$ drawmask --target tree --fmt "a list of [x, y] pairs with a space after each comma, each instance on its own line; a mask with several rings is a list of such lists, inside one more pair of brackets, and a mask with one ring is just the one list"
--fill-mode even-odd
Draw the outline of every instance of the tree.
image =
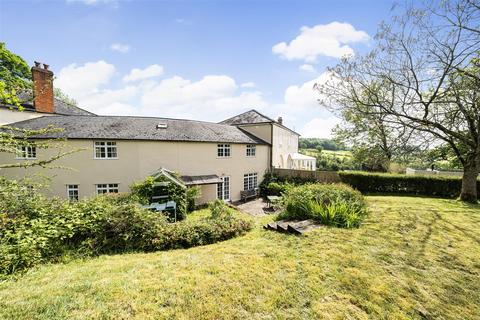
[[[394, 125], [385, 120], [385, 115], [378, 111], [365, 113], [361, 105], [353, 108], [341, 108], [337, 114], [344, 121], [334, 129], [334, 133], [337, 140], [347, 143], [351, 145], [354, 158], [357, 163], [361, 163], [364, 168], [369, 171], [388, 171], [392, 160], [401, 158], [405, 153], [411, 151], [409, 144], [411, 138], [412, 130], [398, 125]], [[376, 85], [368, 89], [376, 92], [376, 95], [381, 95], [382, 86]], [[365, 90], [361, 100], [369, 101], [368, 92]], [[374, 107], [370, 107], [368, 111], [373, 111]]]
[[[404, 8], [403, 13], [393, 18], [391, 24], [382, 24], [376, 38], [376, 48], [367, 55], [342, 59], [341, 63], [331, 70], [333, 80], [316, 87], [327, 97], [322, 103], [330, 109], [343, 112], [350, 110], [364, 116], [382, 117], [386, 123], [402, 127], [415, 133], [415, 140], [434, 146], [443, 143], [448, 144], [462, 165], [464, 170], [460, 200], [477, 202], [477, 179], [480, 168], [480, 101], [478, 95], [478, 90], [480, 83], [480, 64], [478, 59], [480, 50], [480, 18], [477, 0], [432, 1], [421, 7]], [[379, 85], [383, 90], [372, 90]]]
[[[23, 108], [22, 103], [26, 102], [19, 99], [18, 93], [24, 90], [32, 90], [31, 70], [24, 59], [8, 50], [4, 43], [0, 43], [0, 104], [11, 106], [12, 112], [22, 112]], [[23, 147], [34, 147], [40, 149], [56, 148], [55, 142], [58, 143], [59, 139], [32, 140], [33, 137], [59, 131], [61, 130], [51, 127], [36, 130], [20, 129], [9, 126], [0, 126], [0, 152], [17, 154], [19, 149]], [[79, 149], [65, 151], [60, 151], [55, 155], [49, 158], [37, 160], [12, 163], [4, 163], [0, 164], [0, 169], [20, 167], [26, 168], [35, 166], [50, 167], [51, 163], [60, 158], [75, 152], [79, 151]]]

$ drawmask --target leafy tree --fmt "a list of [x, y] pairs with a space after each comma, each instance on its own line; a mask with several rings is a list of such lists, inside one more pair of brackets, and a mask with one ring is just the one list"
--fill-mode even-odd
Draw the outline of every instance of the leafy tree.
[[0, 43], [0, 103], [4, 103], [8, 105], [20, 106], [20, 101], [17, 95], [18, 92], [24, 89], [31, 88], [31, 73], [28, 64], [19, 56], [6, 49], [5, 43]]
[[[317, 87], [327, 98], [321, 103], [340, 114], [351, 111], [364, 117], [380, 117], [391, 126], [404, 128], [415, 133], [415, 140], [424, 144], [432, 144], [447, 143], [464, 169], [460, 199], [471, 202], [477, 202], [477, 179], [480, 168], [480, 101], [478, 95], [478, 90], [480, 83], [480, 27], [479, 0], [461, 0], [439, 1], [433, 0], [421, 7], [406, 7], [402, 14], [393, 18], [391, 24], [382, 24], [376, 38], [376, 48], [367, 55], [342, 59], [341, 63], [331, 70], [333, 80]], [[383, 90], [374, 90], [378, 86]]]
[[[8, 50], [4, 43], [0, 43], [0, 104], [11, 106], [12, 112], [22, 112], [23, 108], [21, 103], [27, 102], [19, 100], [18, 93], [24, 90], [31, 90], [32, 85], [30, 68], [24, 59]], [[31, 140], [36, 136], [60, 131], [58, 129], [51, 127], [36, 130], [20, 129], [9, 126], [0, 126], [0, 152], [16, 154], [21, 147], [34, 147], [40, 149], [45, 149], [57, 147], [59, 139], [53, 140], [46, 139], [42, 140]], [[26, 168], [36, 166], [47, 167], [51, 167], [51, 163], [60, 158], [69, 154], [79, 151], [81, 149], [75, 149], [64, 152], [60, 151], [52, 157], [43, 159], [13, 163], [4, 163], [0, 164], [0, 169], [20, 167]]]
[[299, 148], [302, 149], [316, 149], [320, 151], [319, 147], [322, 150], [330, 150], [334, 151], [341, 150], [345, 150], [347, 149], [345, 145], [336, 141], [330, 139], [314, 138], [300, 138], [299, 141]]

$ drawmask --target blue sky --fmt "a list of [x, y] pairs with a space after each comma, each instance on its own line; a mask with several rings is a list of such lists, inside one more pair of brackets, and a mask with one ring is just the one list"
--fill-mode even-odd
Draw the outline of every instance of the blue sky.
[[343, 54], [360, 54], [370, 49], [378, 24], [389, 17], [392, 4], [391, 0], [361, 1], [119, 1], [106, 0], [10, 1], [0, 0], [0, 41], [6, 42], [9, 49], [22, 56], [30, 63], [36, 60], [50, 64], [56, 75], [55, 84], [78, 101], [80, 106], [100, 114], [106, 114], [162, 116], [217, 121], [254, 107], [272, 117], [283, 116], [287, 124], [306, 136], [327, 137], [336, 120], [316, 102], [317, 96], [312, 89], [313, 83], [323, 81], [325, 68], [334, 65]]

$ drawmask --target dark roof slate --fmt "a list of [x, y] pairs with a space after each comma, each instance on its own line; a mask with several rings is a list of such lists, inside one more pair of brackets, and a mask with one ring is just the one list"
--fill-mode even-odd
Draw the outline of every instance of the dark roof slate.
[[276, 122], [276, 121], [268, 117], [253, 109], [248, 111], [230, 118], [222, 121], [219, 123], [223, 124], [234, 125], [246, 124], [265, 123], [269, 123]]
[[[95, 115], [94, 113], [90, 112], [78, 107], [65, 102], [57, 98], [54, 98], [54, 106], [55, 110], [54, 114], [63, 115]], [[33, 112], [37, 112], [33, 104], [33, 97], [30, 91], [24, 91], [20, 93], [19, 92], [18, 97], [21, 101], [26, 101], [20, 104], [24, 107], [25, 111]], [[0, 103], [0, 107], [12, 108], [12, 106], [6, 105]]]
[[[81, 139], [144, 140], [171, 141], [214, 142], [257, 144], [267, 144], [266, 142], [254, 136], [235, 126], [198, 121], [178, 119], [124, 116], [45, 116], [14, 123], [8, 125], [16, 128], [40, 129], [50, 126], [63, 129], [63, 132], [55, 132], [36, 136], [36, 138], [58, 138]], [[157, 128], [157, 124], [166, 124], [167, 128]]]

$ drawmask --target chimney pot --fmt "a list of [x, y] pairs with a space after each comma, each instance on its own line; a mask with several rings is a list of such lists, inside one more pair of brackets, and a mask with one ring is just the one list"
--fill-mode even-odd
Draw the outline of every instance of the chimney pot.
[[40, 67], [41, 63], [36, 61], [34, 61], [35, 67]]
[[44, 63], [43, 65], [45, 70], [48, 70], [49, 69], [49, 65]]
[[283, 118], [282, 117], [278, 117], [277, 122], [282, 125], [283, 123]]

